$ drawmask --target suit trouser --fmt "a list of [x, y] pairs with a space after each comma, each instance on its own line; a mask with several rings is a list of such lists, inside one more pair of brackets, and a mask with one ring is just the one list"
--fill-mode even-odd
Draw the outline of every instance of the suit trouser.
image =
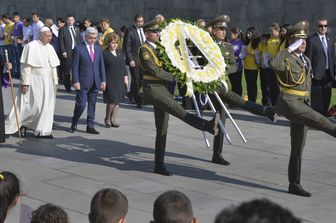
[[270, 92], [270, 97], [271, 105], [274, 106], [278, 103], [277, 102], [280, 90], [279, 89], [277, 81], [276, 75], [273, 69], [269, 68], [268, 67], [265, 71], [267, 76], [267, 80]]
[[76, 100], [74, 112], [74, 115], [72, 119], [72, 125], [76, 125], [80, 117], [84, 111], [86, 106], [86, 102], [88, 103], [87, 120], [87, 127], [92, 128], [94, 127], [95, 111], [96, 103], [98, 92], [98, 90], [95, 85], [88, 89], [83, 89], [81, 88], [80, 90], [76, 91]]
[[291, 151], [289, 163], [288, 168], [288, 178], [290, 183], [300, 184], [301, 172], [301, 161], [303, 149], [305, 145], [308, 126], [325, 132], [329, 134], [334, 137], [336, 137], [336, 125], [333, 124], [325, 117], [311, 108], [308, 101], [306, 99], [289, 95], [285, 95], [281, 92], [277, 106], [286, 118], [291, 121], [290, 125], [291, 147]]
[[136, 104], [140, 105], [143, 104], [143, 99], [141, 95], [140, 90], [142, 86], [142, 76], [141, 71], [139, 67], [130, 67], [131, 79], [131, 85], [130, 90], [131, 88], [131, 94], [133, 98], [134, 99]]
[[[163, 165], [164, 161], [164, 158], [166, 142], [168, 123], [168, 113], [180, 119], [190, 125], [198, 129], [206, 131], [210, 127], [214, 127], [206, 124], [208, 122], [185, 111], [183, 107], [179, 103], [174, 100], [172, 95], [167, 90], [165, 81], [161, 81], [156, 83], [150, 84], [144, 84], [144, 100], [145, 104], [153, 104], [154, 108], [154, 113], [156, 129], [155, 155], [155, 163], [158, 165]], [[146, 81], [149, 83], [151, 81]]]
[[271, 104], [270, 99], [270, 90], [267, 79], [267, 73], [265, 69], [261, 68], [260, 71], [260, 81], [262, 96], [262, 100], [261, 100], [263, 105], [269, 106]]
[[72, 61], [72, 52], [68, 53], [67, 54], [67, 58], [62, 57], [61, 63], [63, 64], [61, 65], [64, 69], [63, 76], [64, 86], [66, 90], [70, 90], [72, 85], [71, 83], [71, 79]]
[[164, 159], [166, 144], [167, 133], [168, 127], [169, 114], [158, 107], [154, 105], [154, 110], [155, 124], [156, 130], [155, 149], [155, 164], [156, 166], [163, 165], [164, 163]]
[[[0, 143], [6, 142], [5, 141], [5, 133], [4, 112], [3, 101], [2, 90], [2, 86], [1, 81], [3, 80], [0, 80]], [[1, 69], [3, 67], [1, 66], [0, 66]], [[0, 77], [2, 77], [1, 74]], [[1, 70], [2, 72], [2, 69]]]
[[280, 106], [283, 114], [286, 118], [292, 122], [309, 127], [325, 132], [331, 136], [336, 137], [336, 125], [332, 123], [325, 117], [313, 109], [311, 107], [308, 102], [305, 102], [304, 99], [296, 98], [298, 99], [285, 99], [279, 96], [279, 101], [278, 106]]
[[248, 96], [248, 100], [254, 102], [256, 101], [258, 91], [257, 88], [258, 70], [252, 70], [244, 69], [246, 83]]
[[240, 96], [242, 95], [242, 70], [238, 71], [234, 73], [232, 73], [228, 75], [231, 85], [231, 90]]
[[311, 91], [311, 105], [314, 110], [322, 114], [322, 115], [326, 115], [328, 111], [331, 98], [331, 92], [332, 94], [331, 86], [332, 88], [331, 80], [327, 81], [319, 80], [312, 80]]
[[[244, 108], [246, 101], [242, 99], [239, 95], [231, 91], [225, 92], [225, 88], [220, 88], [217, 92], [221, 99], [222, 99], [223, 103], [230, 104], [231, 104], [237, 107]], [[213, 156], [217, 156], [217, 155], [221, 154], [223, 148], [224, 134], [221, 129], [220, 127], [218, 130], [218, 134], [214, 137], [213, 144]], [[225, 125], [226, 119], [226, 114], [224, 110], [221, 106], [217, 99], [216, 99], [214, 95], [210, 95], [210, 97], [217, 111], [220, 111], [220, 118], [223, 124], [224, 125]]]

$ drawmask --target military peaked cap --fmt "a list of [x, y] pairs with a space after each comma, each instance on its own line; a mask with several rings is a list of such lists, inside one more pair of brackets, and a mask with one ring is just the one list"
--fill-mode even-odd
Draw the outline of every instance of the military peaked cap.
[[215, 18], [210, 22], [209, 22], [208, 26], [210, 26], [214, 28], [227, 28], [227, 23], [230, 22], [230, 17], [227, 15], [222, 15], [220, 16], [219, 16]]
[[308, 37], [309, 27], [309, 23], [306, 21], [301, 21], [291, 27], [288, 31], [288, 34], [287, 34], [289, 38], [306, 38]]
[[159, 26], [161, 22], [160, 19], [156, 18], [148, 22], [143, 25], [143, 30], [146, 31], [153, 31], [155, 32], [160, 31], [160, 27]]

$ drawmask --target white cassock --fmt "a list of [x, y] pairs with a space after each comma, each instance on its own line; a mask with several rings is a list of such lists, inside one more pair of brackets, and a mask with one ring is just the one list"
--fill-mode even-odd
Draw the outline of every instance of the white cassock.
[[[53, 47], [49, 43], [45, 45], [39, 40], [34, 40], [25, 46], [23, 50], [20, 62], [21, 64], [21, 85], [29, 85], [29, 89], [26, 94], [22, 94], [20, 89], [16, 98], [16, 102], [19, 119], [19, 126], [23, 126], [34, 130], [34, 135], [38, 135], [42, 136], [51, 134], [54, 116], [54, 112], [56, 99], [56, 85], [58, 84], [57, 71], [57, 67], [60, 63], [56, 53]], [[5, 125], [5, 130], [6, 134], [12, 134], [18, 131], [16, 123], [15, 112], [13, 107], [6, 120]]]

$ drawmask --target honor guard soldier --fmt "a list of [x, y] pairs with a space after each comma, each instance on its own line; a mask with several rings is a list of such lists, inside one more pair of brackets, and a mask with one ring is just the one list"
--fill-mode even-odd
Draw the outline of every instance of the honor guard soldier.
[[289, 193], [307, 197], [311, 196], [310, 192], [305, 191], [300, 184], [302, 152], [305, 144], [308, 126], [325, 132], [336, 137], [336, 126], [322, 115], [311, 108], [310, 103], [310, 95], [311, 79], [313, 74], [310, 60], [303, 54], [306, 48], [306, 39], [308, 34], [309, 24], [305, 21], [301, 21], [288, 30], [288, 39], [289, 47], [281, 51], [276, 55], [271, 64], [276, 73], [277, 78], [280, 89], [280, 96], [277, 105], [277, 113], [285, 116], [290, 122], [291, 151], [288, 169], [289, 189]]
[[214, 118], [209, 121], [198, 117], [185, 111], [183, 107], [175, 101], [172, 95], [168, 91], [166, 86], [168, 81], [172, 81], [176, 78], [171, 74], [162, 69], [162, 62], [158, 59], [156, 49], [156, 43], [160, 37], [159, 20], [154, 19], [143, 26], [146, 38], [146, 42], [139, 48], [139, 52], [138, 54], [141, 67], [143, 74], [144, 85], [143, 90], [144, 100], [144, 104], [152, 104], [154, 107], [154, 113], [156, 130], [155, 151], [155, 164], [154, 173], [169, 176], [172, 174], [166, 169], [164, 162], [164, 157], [165, 153], [169, 114], [171, 114], [197, 129], [208, 132], [215, 135], [218, 133], [218, 128], [219, 116], [217, 113]]
[[[234, 54], [232, 44], [225, 42], [227, 24], [230, 20], [230, 16], [226, 15], [221, 16], [217, 17], [210, 22], [209, 25], [212, 29], [212, 35], [215, 42], [216, 42], [220, 49], [224, 58], [227, 67], [225, 72], [226, 74], [233, 73], [237, 70], [236, 62]], [[274, 119], [274, 109], [257, 104], [249, 101], [245, 101], [242, 97], [228, 89], [223, 86], [216, 91], [224, 103], [228, 103], [257, 115], [262, 116], [267, 116], [273, 123]], [[220, 128], [218, 134], [214, 137], [213, 146], [213, 153], [212, 162], [223, 165], [231, 165], [228, 161], [223, 158], [222, 154], [224, 135]], [[219, 110], [222, 123], [225, 124], [226, 115], [224, 110], [213, 95], [210, 95], [212, 101], [217, 102], [213, 104], [218, 112]]]

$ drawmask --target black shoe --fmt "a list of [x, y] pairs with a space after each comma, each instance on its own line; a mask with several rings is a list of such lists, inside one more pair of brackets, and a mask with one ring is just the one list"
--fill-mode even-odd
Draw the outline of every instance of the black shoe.
[[96, 128], [93, 128], [87, 127], [86, 132], [92, 134], [98, 134], [100, 133], [96, 130], [94, 129]]
[[289, 193], [301, 196], [307, 197], [311, 197], [311, 193], [308, 192], [304, 190], [300, 184], [296, 183], [290, 183], [289, 186]]
[[230, 162], [224, 159], [220, 153], [219, 155], [217, 155], [213, 156], [212, 161], [212, 163], [214, 163], [222, 165], [229, 166], [230, 164]]
[[121, 126], [117, 123], [111, 122], [111, 127], [118, 128]]
[[71, 88], [67, 88], [66, 91], [67, 92], [72, 92], [72, 89]]
[[173, 174], [168, 171], [167, 170], [164, 166], [162, 168], [161, 166], [159, 167], [155, 166], [154, 171], [154, 173], [166, 176], [172, 176]]
[[143, 107], [142, 104], [137, 104], [136, 107], [140, 109]]
[[274, 123], [278, 120], [276, 118], [277, 116], [277, 115], [275, 111], [274, 107], [266, 107], [265, 112], [266, 117], [273, 123]]
[[21, 126], [19, 130], [20, 132], [21, 137], [24, 138], [26, 137], [26, 130], [27, 128], [23, 126]]
[[69, 132], [74, 133], [77, 129], [77, 125], [72, 124], [70, 128]]
[[54, 138], [53, 135], [37, 135], [36, 138], [49, 139], [53, 139]]
[[107, 121], [105, 118], [104, 123], [105, 121], [105, 126], [106, 128], [110, 128], [111, 126], [112, 125], [108, 122]]

